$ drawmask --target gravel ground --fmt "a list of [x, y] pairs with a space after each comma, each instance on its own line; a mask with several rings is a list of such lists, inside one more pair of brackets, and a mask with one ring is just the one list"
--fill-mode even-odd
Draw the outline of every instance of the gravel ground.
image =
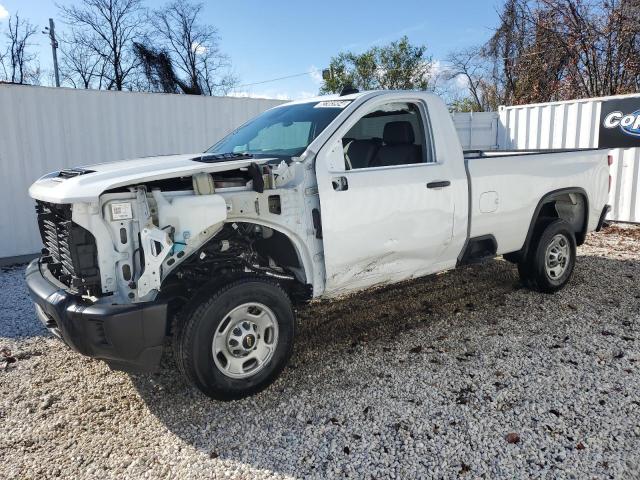
[[0, 347], [16, 361], [5, 368], [0, 360], [0, 478], [272, 478], [347, 477], [446, 478], [467, 477], [640, 478], [640, 228], [616, 227], [589, 237], [587, 245], [580, 248], [577, 268], [571, 284], [557, 295], [542, 295], [520, 288], [515, 267], [501, 260], [376, 291], [341, 301], [315, 304], [300, 310], [297, 348], [289, 368], [271, 388], [255, 397], [232, 403], [213, 402], [186, 385], [176, 372], [169, 355], [159, 374], [134, 376], [110, 371], [103, 363], [82, 357], [70, 351], [38, 325], [22, 280], [22, 267], [0, 272]]

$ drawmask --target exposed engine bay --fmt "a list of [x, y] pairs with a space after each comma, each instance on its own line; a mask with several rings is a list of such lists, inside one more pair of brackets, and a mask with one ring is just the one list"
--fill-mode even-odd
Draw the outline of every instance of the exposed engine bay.
[[95, 257], [100, 266], [101, 291], [80, 291], [97, 302], [102, 298], [125, 303], [145, 302], [157, 298], [161, 291], [180, 285], [183, 295], [190, 295], [208, 282], [220, 277], [238, 274], [255, 274], [290, 282], [300, 291], [310, 291], [309, 255], [293, 243], [297, 237], [308, 245], [315, 242], [319, 252], [322, 248], [315, 231], [309, 228], [318, 206], [316, 189], [306, 189], [304, 205], [300, 205], [298, 190], [310, 176], [301, 162], [252, 163], [248, 166], [220, 172], [200, 172], [187, 176], [148, 182], [113, 189], [101, 194], [99, 208], [92, 204], [73, 204], [73, 222], [93, 233], [96, 240]]

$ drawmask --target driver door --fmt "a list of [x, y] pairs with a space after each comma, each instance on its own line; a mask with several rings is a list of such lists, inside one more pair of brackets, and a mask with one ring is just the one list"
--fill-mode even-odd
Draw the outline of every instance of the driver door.
[[437, 157], [428, 120], [426, 104], [417, 99], [381, 102], [374, 99], [364, 104], [319, 152], [316, 162], [316, 170], [320, 200], [326, 276], [325, 293], [329, 295], [346, 292], [423, 275], [442, 269], [444, 252], [452, 239], [455, 199], [451, 185], [451, 171], [447, 162]]

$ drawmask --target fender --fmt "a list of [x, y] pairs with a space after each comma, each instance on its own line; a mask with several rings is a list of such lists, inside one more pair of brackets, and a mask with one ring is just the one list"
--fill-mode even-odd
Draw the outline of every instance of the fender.
[[577, 245], [583, 245], [586, 235], [588, 226], [589, 212], [589, 200], [586, 191], [580, 187], [569, 187], [551, 191], [543, 196], [538, 203], [534, 211], [527, 234], [524, 245], [519, 252], [514, 252], [519, 259], [527, 256], [532, 239], [535, 226], [543, 206], [551, 202], [557, 197], [567, 194], [577, 194], [583, 196], [585, 203], [585, 213], [583, 225], [581, 230], [576, 232], [576, 241]]

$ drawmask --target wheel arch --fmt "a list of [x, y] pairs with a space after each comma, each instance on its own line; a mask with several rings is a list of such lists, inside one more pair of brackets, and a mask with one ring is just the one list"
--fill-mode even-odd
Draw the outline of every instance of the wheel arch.
[[312, 257], [305, 245], [304, 241], [294, 232], [278, 224], [261, 219], [250, 218], [252, 219], [239, 219], [235, 221], [263, 226], [278, 232], [286, 237], [300, 262], [306, 284], [314, 285], [314, 274]]
[[584, 244], [587, 232], [589, 215], [589, 200], [586, 191], [580, 187], [568, 187], [549, 192], [542, 197], [537, 204], [532, 216], [525, 240], [521, 250], [504, 255], [508, 261], [517, 262], [526, 257], [528, 254], [534, 234], [536, 225], [540, 218], [546, 217], [559, 218], [566, 220], [572, 225], [574, 232], [577, 246]]
[[[305, 300], [313, 296], [313, 289], [317, 288], [314, 267], [310, 253], [305, 247], [304, 242], [293, 232], [281, 225], [252, 218], [227, 220], [225, 224], [230, 225], [237, 223], [265, 227], [274, 231], [277, 235], [276, 241], [261, 245], [256, 250], [273, 257], [276, 264], [289, 267], [291, 278], [280, 277], [276, 274], [267, 274], [273, 281], [282, 281], [293, 288], [291, 294], [298, 300]], [[182, 262], [172, 273], [164, 279], [160, 295], [179, 305], [178, 310], [187, 302], [183, 300], [191, 298], [184, 295], [182, 282], [175, 277], [188, 259], [196, 255], [208, 245], [218, 239], [217, 234], [210, 237]], [[196, 296], [200, 295], [201, 291], [208, 291], [226, 282], [229, 278], [216, 278], [212, 277], [206, 283], [202, 283], [196, 290]], [[232, 274], [230, 278], [237, 278]]]

